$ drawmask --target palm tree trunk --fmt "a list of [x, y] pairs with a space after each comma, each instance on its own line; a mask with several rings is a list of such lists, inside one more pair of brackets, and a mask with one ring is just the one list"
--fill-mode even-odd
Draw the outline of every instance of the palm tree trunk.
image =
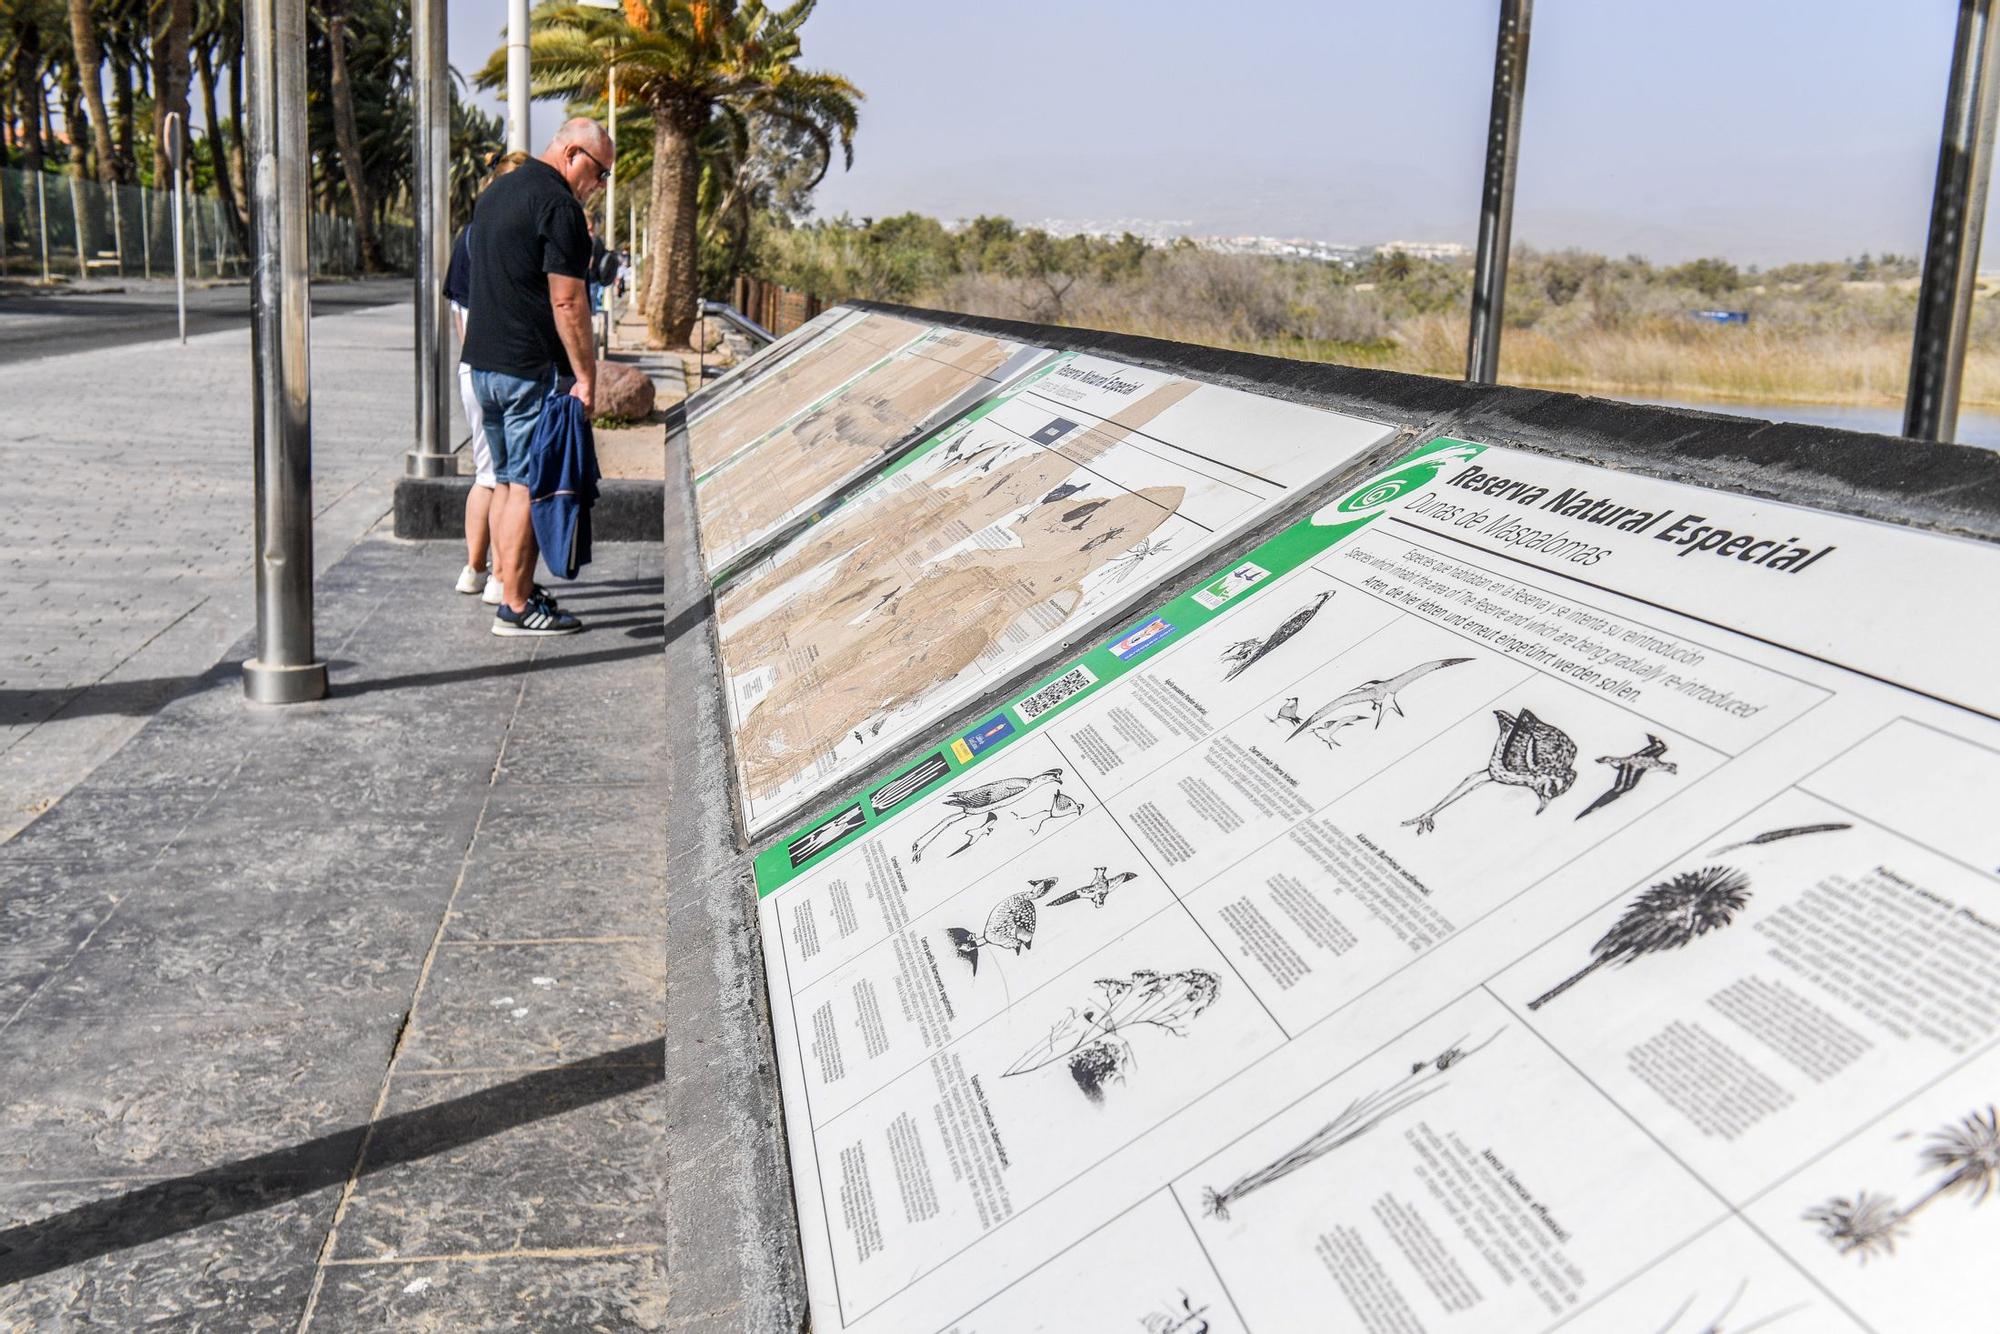
[[189, 108], [188, 95], [190, 80], [189, 49], [193, 23], [193, 0], [167, 0], [163, 6], [161, 27], [156, 31], [153, 53], [154, 132], [154, 181], [156, 187], [171, 187], [171, 170], [165, 126], [168, 115], [178, 113], [182, 127], [186, 127]]
[[224, 150], [224, 137], [219, 125], [214, 85], [215, 79], [211, 54], [207, 44], [202, 44], [196, 51], [197, 67], [207, 129], [205, 140], [209, 153], [217, 190], [237, 250], [248, 255], [249, 244], [245, 222], [239, 211], [235, 192]]
[[131, 66], [122, 60], [113, 60], [113, 81], [115, 116], [117, 129], [115, 160], [118, 180], [130, 183], [136, 176], [135, 142], [136, 138], [136, 118]]
[[243, 71], [243, 50], [240, 36], [232, 43], [229, 61], [229, 100], [231, 119], [229, 140], [230, 172], [233, 184], [240, 197], [247, 193], [244, 143], [245, 125], [242, 95]]
[[326, 33], [331, 60], [330, 85], [336, 141], [355, 216], [362, 272], [377, 273], [385, 267], [363, 164], [345, 49], [345, 12], [340, 0], [331, 0], [326, 9]]
[[709, 109], [703, 102], [677, 98], [653, 107], [654, 138], [653, 187], [647, 226], [658, 247], [649, 257], [647, 316], [649, 346], [660, 347], [685, 346], [698, 312], [698, 191], [700, 165], [694, 142]]
[[1536, 1010], [1557, 997], [1587, 977], [1607, 962], [1610, 956], [1604, 955], [1596, 958], [1588, 965], [1530, 1003], [1528, 1009]]
[[30, 24], [21, 33], [14, 58], [17, 93], [19, 99], [27, 170], [38, 173], [43, 167], [43, 137], [44, 95], [41, 76], [39, 31]]
[[102, 49], [90, 10], [90, 0], [69, 0], [68, 7], [75, 62], [87, 105], [97, 178], [102, 184], [111, 185], [116, 181], [116, 171], [108, 117], [101, 84]]

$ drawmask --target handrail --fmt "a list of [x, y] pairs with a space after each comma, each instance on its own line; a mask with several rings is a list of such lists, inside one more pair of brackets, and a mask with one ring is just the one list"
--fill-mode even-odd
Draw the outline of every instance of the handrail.
[[713, 300], [705, 300], [701, 302], [703, 314], [719, 317], [734, 325], [739, 331], [765, 345], [776, 341], [777, 336], [727, 303]]

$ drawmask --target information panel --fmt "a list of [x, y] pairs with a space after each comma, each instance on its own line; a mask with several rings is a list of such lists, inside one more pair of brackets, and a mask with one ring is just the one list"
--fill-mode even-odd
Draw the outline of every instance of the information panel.
[[687, 419], [692, 422], [717, 408], [795, 354], [806, 350], [811, 344], [865, 318], [865, 313], [837, 305], [763, 347], [726, 370], [717, 378], [700, 387], [687, 401]]
[[840, 490], [880, 469], [887, 456], [977, 405], [1051, 353], [986, 335], [939, 327], [927, 331], [904, 347], [875, 361], [842, 387], [696, 477], [696, 511], [705, 569], [714, 575], [831, 501]]
[[927, 326], [893, 316], [867, 312], [839, 321], [807, 347], [798, 350], [769, 371], [736, 387], [728, 398], [692, 417], [688, 426], [689, 466], [694, 477], [702, 476], [839, 389], [890, 354], [910, 344], [927, 331]]
[[1233, 561], [1008, 706], [999, 737], [967, 755], [970, 732], [759, 857], [760, 914], [815, 1330], [1474, 1331], [1956, 1330], [1984, 1328], [2000, 1299], [2000, 1053], [2000, 678], [1990, 590], [2000, 585], [2000, 549], [1477, 445], [1441, 440]]
[[856, 772], [1004, 677], [1086, 631], [1158, 579], [1186, 566], [1392, 434], [1389, 427], [1067, 352], [1036, 369], [1014, 389], [980, 406], [727, 586], [717, 599], [718, 631], [744, 817], [753, 834], [771, 829], [832, 781]]

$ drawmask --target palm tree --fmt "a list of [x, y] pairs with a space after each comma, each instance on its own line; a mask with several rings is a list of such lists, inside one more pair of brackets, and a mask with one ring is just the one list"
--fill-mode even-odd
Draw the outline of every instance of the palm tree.
[[108, 116], [100, 81], [103, 53], [90, 0], [68, 0], [68, 13], [75, 68], [87, 106], [97, 179], [108, 186], [116, 181], [116, 171]]
[[[609, 69], [617, 69], [620, 99], [648, 110], [653, 146], [648, 224], [657, 258], [646, 273], [649, 341], [660, 346], [683, 344], [698, 313], [699, 194], [702, 172], [700, 141], [722, 107], [795, 126], [820, 147], [828, 165], [836, 142], [849, 166], [861, 92], [842, 76], [800, 68], [801, 28], [817, 0], [800, 0], [776, 10], [757, 0], [625, 0], [622, 13], [564, 6], [538, 12], [530, 42], [536, 94], [602, 99]], [[505, 84], [505, 50], [497, 51], [477, 80], [483, 88]]]
[[374, 225], [374, 206], [363, 158], [347, 49], [347, 0], [325, 0], [320, 7], [320, 17], [330, 57], [329, 87], [336, 144], [355, 218], [361, 270], [365, 273], [379, 273], [385, 266], [380, 241]]
[[1721, 865], [1678, 874], [1640, 893], [1619, 919], [1592, 947], [1593, 961], [1531, 1003], [1529, 1009], [1538, 1009], [1607, 964], [1627, 965], [1647, 955], [1680, 948], [1709, 932], [1727, 927], [1748, 901], [1750, 881], [1742, 872]]

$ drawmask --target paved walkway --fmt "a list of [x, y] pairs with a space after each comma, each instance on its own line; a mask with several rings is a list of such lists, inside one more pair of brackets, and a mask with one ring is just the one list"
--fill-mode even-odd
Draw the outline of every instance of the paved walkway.
[[[0, 532], [0, 707], [0, 843], [20, 828], [125, 741], [165, 699], [199, 679], [252, 623], [251, 565], [252, 479], [249, 336], [238, 330], [200, 336], [0, 365], [0, 403], [6, 404], [6, 428], [0, 435], [0, 491], [7, 517]], [[316, 569], [325, 570], [386, 512], [412, 429], [412, 324], [407, 304], [315, 319], [311, 324], [315, 419]]]
[[[337, 692], [324, 703], [270, 711], [243, 702], [233, 660], [170, 704], [0, 854], [0, 1328], [394, 1329], [658, 1329], [664, 1324], [662, 1100], [668, 686], [661, 643], [700, 629], [701, 608], [663, 608], [659, 548], [609, 545], [564, 602], [589, 620], [585, 635], [537, 642], [492, 638], [483, 609], [449, 591], [459, 550], [369, 537], [321, 578], [317, 621]], [[149, 598], [98, 586], [89, 604], [118, 607], [101, 632], [49, 637], [35, 660], [71, 680], [157, 629]], [[239, 571], [234, 547], [176, 574], [132, 569], [199, 608], [217, 601]], [[347, 338], [387, 335], [359, 315]], [[188, 490], [223, 486], [200, 467]]]

